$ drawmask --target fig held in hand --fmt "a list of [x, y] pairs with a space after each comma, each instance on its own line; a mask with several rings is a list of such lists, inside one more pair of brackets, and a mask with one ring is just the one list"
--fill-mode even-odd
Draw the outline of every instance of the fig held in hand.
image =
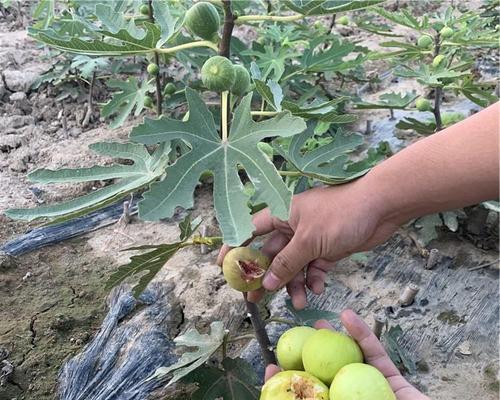
[[279, 339], [277, 345], [276, 350], [278, 362], [281, 368], [285, 370], [304, 370], [302, 359], [302, 352], [305, 341], [313, 334], [317, 331], [313, 328], [304, 326], [299, 326], [290, 329], [283, 333]]
[[323, 381], [326, 385], [330, 385], [338, 371], [346, 365], [353, 363], [359, 363], [363, 362], [363, 355], [361, 350], [356, 342], [351, 337], [344, 334], [327, 329], [318, 330], [306, 340], [303, 347], [302, 358], [305, 371], [313, 375]]
[[263, 254], [259, 251], [255, 249], [247, 247], [240, 247], [230, 250], [226, 255], [223, 262], [223, 274], [229, 286], [239, 291], [245, 292], [259, 289], [262, 285], [262, 279], [270, 264], [270, 260]]
[[301, 371], [284, 371], [278, 373], [266, 382], [262, 389], [260, 400], [329, 400], [329, 392], [328, 387], [323, 384], [320, 380], [308, 373]]

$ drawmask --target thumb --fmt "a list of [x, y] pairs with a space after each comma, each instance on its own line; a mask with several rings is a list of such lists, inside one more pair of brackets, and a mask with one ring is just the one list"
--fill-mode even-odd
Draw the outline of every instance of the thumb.
[[301, 270], [310, 262], [315, 258], [313, 254], [311, 254], [297, 233], [296, 233], [289, 242], [274, 258], [263, 280], [263, 284], [264, 288], [270, 291], [274, 291], [283, 286], [287, 283]]

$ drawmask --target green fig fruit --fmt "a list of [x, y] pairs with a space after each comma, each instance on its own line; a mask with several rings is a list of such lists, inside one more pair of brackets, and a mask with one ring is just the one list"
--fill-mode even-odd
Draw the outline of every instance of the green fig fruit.
[[157, 64], [155, 63], [150, 63], [147, 67], [147, 71], [150, 75], [154, 76], [158, 75], [159, 71], [159, 68]]
[[417, 46], [420, 48], [427, 48], [431, 46], [433, 42], [433, 40], [430, 36], [426, 35], [422, 35], [418, 40], [417, 42]]
[[418, 98], [415, 103], [417, 110], [422, 111], [430, 111], [432, 110], [432, 106], [429, 100], [428, 100], [424, 98]]
[[436, 68], [437, 68], [444, 63], [445, 59], [445, 56], [441, 54], [434, 57], [432, 64], [433, 67]]
[[276, 350], [278, 362], [281, 368], [285, 370], [304, 370], [302, 359], [302, 351], [305, 341], [317, 331], [313, 328], [305, 326], [299, 326], [290, 329], [283, 333], [279, 339], [277, 345]]
[[440, 30], [440, 34], [442, 38], [447, 38], [451, 37], [454, 33], [454, 31], [452, 28], [445, 26]]
[[344, 334], [327, 329], [318, 330], [306, 340], [303, 347], [302, 358], [305, 371], [313, 375], [323, 381], [326, 385], [330, 385], [338, 371], [346, 365], [353, 363], [358, 363], [363, 362], [363, 355], [361, 350], [356, 342], [351, 337]]
[[342, 16], [336, 20], [336, 23], [340, 25], [344, 25], [344, 26], [349, 24], [349, 19], [346, 15]]
[[248, 247], [240, 247], [230, 250], [226, 255], [223, 262], [223, 274], [229, 286], [239, 291], [245, 292], [259, 289], [262, 285], [262, 279], [270, 264], [270, 260], [258, 250]]
[[330, 399], [337, 400], [396, 400], [396, 397], [389, 383], [380, 371], [371, 365], [359, 363], [353, 363], [342, 367], [335, 377], [330, 388]]
[[145, 16], [149, 16], [150, 10], [148, 5], [144, 4], [140, 6], [139, 10], [140, 14], [144, 15]]

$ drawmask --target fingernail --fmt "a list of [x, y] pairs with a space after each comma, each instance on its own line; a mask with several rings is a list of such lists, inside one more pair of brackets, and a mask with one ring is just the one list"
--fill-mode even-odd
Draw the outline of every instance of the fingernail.
[[269, 272], [264, 276], [263, 283], [264, 288], [270, 291], [272, 291], [276, 290], [280, 287], [280, 283], [281, 283], [279, 279], [273, 272]]

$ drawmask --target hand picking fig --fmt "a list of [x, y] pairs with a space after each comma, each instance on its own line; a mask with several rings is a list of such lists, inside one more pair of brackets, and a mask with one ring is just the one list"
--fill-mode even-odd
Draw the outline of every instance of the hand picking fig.
[[288, 330], [282, 334], [278, 341], [276, 350], [278, 362], [281, 368], [285, 370], [304, 370], [302, 359], [302, 351], [305, 341], [317, 331], [313, 328], [305, 326], [298, 326]]
[[239, 291], [245, 292], [259, 289], [262, 285], [262, 279], [270, 264], [269, 259], [259, 251], [255, 249], [247, 247], [240, 247], [230, 250], [226, 255], [223, 262], [223, 273], [226, 280], [230, 287]]
[[262, 389], [260, 400], [328, 400], [329, 396], [329, 392], [328, 387], [323, 384], [320, 380], [306, 372], [300, 371], [283, 371], [278, 373], [266, 382]]
[[357, 344], [351, 337], [344, 334], [327, 329], [318, 330], [306, 340], [303, 347], [302, 358], [305, 371], [317, 377], [327, 385], [330, 385], [335, 376], [340, 369], [346, 365], [353, 363], [363, 363], [363, 355], [361, 350]]
[[396, 400], [396, 397], [389, 384], [381, 372], [371, 365], [359, 363], [354, 363], [345, 366], [338, 372], [333, 381], [330, 390], [330, 399], [335, 400]]

